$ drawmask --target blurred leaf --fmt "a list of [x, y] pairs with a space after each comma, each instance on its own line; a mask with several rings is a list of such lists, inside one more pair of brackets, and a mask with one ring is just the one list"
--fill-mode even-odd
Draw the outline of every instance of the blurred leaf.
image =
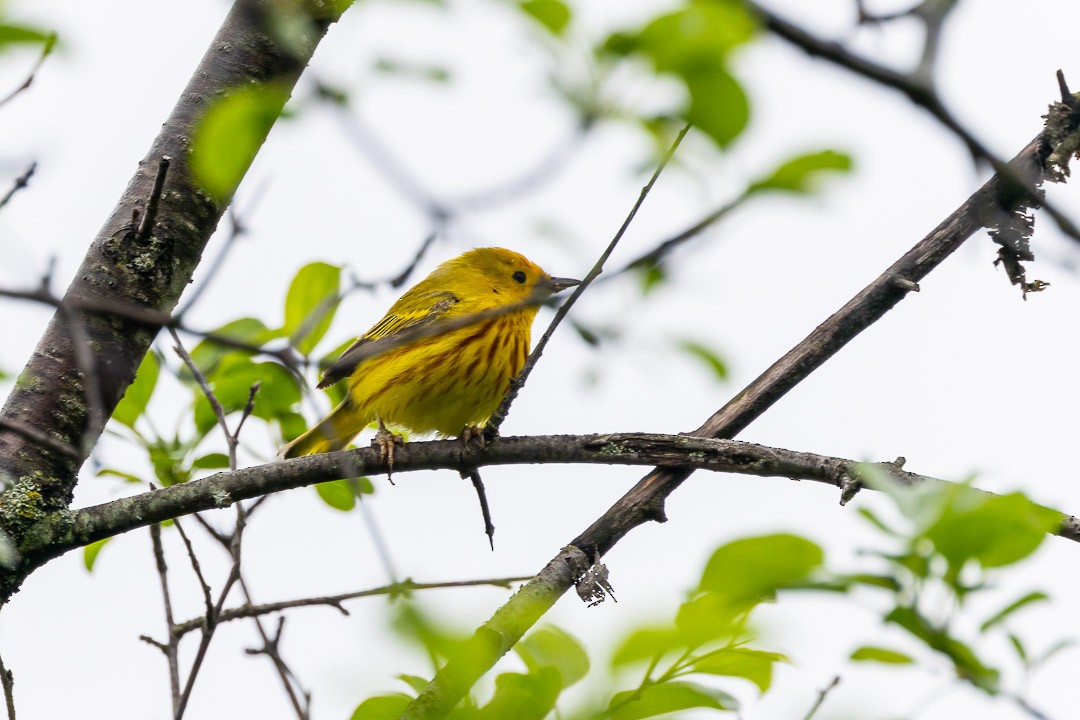
[[654, 263], [640, 266], [641, 290], [643, 296], [647, 296], [659, 286], [667, 281], [667, 276], [666, 272], [661, 265]]
[[745, 622], [745, 614], [755, 604], [741, 599], [734, 601], [729, 595], [718, 593], [705, 593], [681, 605], [676, 616], [675, 625], [680, 634], [682, 646], [696, 647], [718, 639], [730, 640], [742, 632]]
[[412, 700], [410, 696], [399, 693], [394, 693], [370, 698], [362, 702], [355, 710], [351, 716], [351, 720], [396, 720], [401, 715]]
[[678, 348], [691, 356], [700, 360], [711, 370], [718, 380], [725, 381], [729, 378], [729, 374], [727, 366], [723, 359], [714, 351], [705, 345], [696, 341], [687, 339], [683, 340], [678, 343]]
[[650, 58], [658, 72], [682, 73], [689, 69], [720, 65], [733, 48], [750, 40], [755, 30], [754, 23], [740, 3], [732, 0], [694, 0], [676, 11], [653, 19], [637, 33], [618, 33], [607, 40], [604, 50], [621, 56], [633, 52], [642, 53]]
[[83, 547], [83, 559], [85, 568], [88, 572], [92, 572], [96, 560], [101, 550], [113, 537], [108, 537], [85, 546]]
[[218, 452], [214, 452], [199, 457], [194, 460], [191, 465], [192, 469], [229, 469], [229, 459], [228, 455]]
[[948, 634], [947, 630], [935, 626], [913, 608], [898, 606], [884, 617], [885, 621], [893, 623], [909, 631], [912, 635], [921, 640], [930, 648], [947, 656], [953, 663], [957, 676], [968, 681], [974, 686], [990, 694], [996, 694], [998, 690], [1000, 674], [996, 669], [986, 666], [966, 644]]
[[791, 192], [798, 194], [809, 194], [815, 191], [822, 177], [830, 173], [848, 173], [853, 165], [850, 155], [833, 150], [825, 150], [793, 157], [779, 166], [769, 175], [752, 183], [746, 192], [753, 193], [769, 190]]
[[187, 482], [191, 476], [190, 468], [184, 466], [188, 450], [187, 446], [175, 440], [158, 439], [147, 447], [149, 458], [154, 469], [157, 480], [164, 487]]
[[980, 631], [984, 632], [1001, 623], [1017, 611], [1033, 603], [1045, 601], [1049, 600], [1049, 596], [1045, 593], [1040, 591], [1035, 591], [1027, 594], [1010, 604], [986, 620], [980, 627]]
[[727, 147], [745, 128], [749, 120], [749, 102], [741, 85], [730, 73], [718, 66], [685, 72], [683, 76], [690, 98], [686, 116], [687, 121], [706, 134], [721, 147]]
[[128, 387], [123, 397], [118, 404], [113, 414], [113, 419], [130, 428], [134, 428], [135, 423], [145, 410], [154, 391], [160, 372], [160, 367], [158, 359], [154, 352], [150, 350], [144, 357], [139, 367], [134, 380]]
[[26, 26], [6, 24], [0, 24], [0, 46], [22, 44], [40, 44], [45, 46], [45, 54], [51, 52], [57, 40], [56, 33], [41, 30]]
[[481, 708], [476, 717], [485, 720], [543, 720], [554, 707], [561, 690], [560, 673], [556, 668], [544, 666], [528, 674], [502, 673], [495, 678], [495, 692], [488, 704]]
[[531, 673], [545, 667], [551, 667], [558, 671], [561, 678], [561, 688], [568, 688], [583, 678], [588, 672], [590, 665], [587, 653], [576, 639], [559, 628], [549, 626], [535, 630], [515, 645], [514, 649], [524, 662]]
[[[260, 347], [271, 339], [282, 336], [281, 331], [268, 329], [260, 320], [253, 318], [241, 318], [216, 328], [211, 334], [256, 347]], [[206, 376], [211, 375], [224, 357], [232, 353], [251, 355], [254, 352], [233, 348], [209, 338], [201, 341], [191, 350], [190, 355], [196, 367]], [[194, 382], [194, 378], [187, 366], [183, 365], [180, 371], [180, 378], [187, 382]]]
[[787, 662], [787, 658], [781, 654], [750, 649], [738, 648], [730, 648], [712, 652], [695, 659], [692, 666], [695, 672], [713, 675], [745, 678], [754, 683], [762, 693], [767, 692], [771, 686], [773, 666], [776, 662]]
[[348, 480], [337, 480], [314, 484], [320, 498], [329, 506], [341, 511], [350, 511], [356, 506], [356, 497], [353, 489]]
[[282, 437], [286, 441], [290, 441], [298, 437], [307, 430], [307, 421], [301, 414], [294, 412], [282, 412], [277, 417]]
[[773, 596], [778, 589], [797, 586], [807, 580], [812, 572], [823, 563], [823, 553], [820, 547], [807, 539], [788, 534], [775, 534], [736, 540], [717, 549], [707, 563], [700, 585], [701, 590], [727, 596], [735, 600], [753, 601]]
[[257, 153], [270, 129], [280, 115], [288, 97], [288, 91], [276, 86], [260, 84], [235, 88], [232, 92], [210, 104], [195, 130], [192, 141], [191, 168], [196, 181], [204, 190], [220, 200], [231, 197]]
[[869, 661], [892, 664], [909, 664], [915, 662], [911, 657], [903, 653], [885, 648], [874, 646], [864, 646], [857, 649], [851, 654], [850, 659], [854, 661]]
[[328, 330], [340, 302], [339, 292], [341, 272], [340, 267], [316, 261], [301, 268], [290, 285], [285, 302], [285, 323], [282, 331], [290, 337], [292, 344], [305, 356], [309, 355]]
[[693, 708], [710, 708], [720, 710], [734, 710], [739, 707], [736, 699], [723, 691], [689, 682], [669, 682], [649, 685], [639, 690], [626, 691], [615, 694], [609, 705], [607, 717], [617, 720], [637, 720]]
[[947, 496], [947, 502], [940, 516], [923, 534], [956, 571], [968, 560], [975, 560], [985, 568], [1003, 566], [1015, 563], [1031, 554], [1042, 542], [1049, 532], [1060, 526], [1061, 514], [1037, 505], [1019, 493], [997, 496], [989, 496], [966, 487], [956, 487]]
[[[435, 65], [410, 63], [387, 58], [380, 58], [372, 65], [377, 72], [384, 74], [429, 81], [437, 83], [445, 83], [450, 81], [452, 76], [447, 68]], [[347, 94], [337, 98], [329, 98], [342, 105], [347, 104]]]
[[559, 0], [525, 0], [518, 5], [527, 14], [542, 25], [554, 35], [561, 35], [571, 20], [571, 12], [569, 7]]
[[1060, 640], [1055, 643], [1029, 664], [1029, 667], [1034, 668], [1043, 664], [1062, 651], [1076, 645], [1077, 641], [1073, 638]]
[[1009, 632], [1008, 637], [1010, 643], [1017, 655], [1019, 660], [1026, 666], [1029, 666], [1029, 658], [1022, 640], [1016, 635]]
[[901, 586], [897, 579], [891, 575], [881, 575], [862, 573], [836, 576], [835, 580], [846, 588], [855, 585], [863, 585], [882, 588], [893, 592], [897, 592], [901, 590]]
[[136, 475], [109, 468], [102, 468], [97, 473], [97, 477], [110, 476], [118, 477], [132, 483], [141, 483], [143, 480]]
[[465, 638], [458, 633], [440, 625], [425, 614], [416, 604], [409, 602], [402, 602], [397, 604], [391, 627], [403, 638], [416, 642], [429, 653], [442, 658], [461, 657], [463, 661], [469, 660], [461, 654], [467, 643]]
[[429, 680], [419, 676], [406, 674], [398, 674], [396, 677], [403, 682], [410, 686], [411, 689], [418, 694], [424, 690], [430, 682]]
[[[217, 369], [208, 379], [215, 395], [227, 414], [246, 408], [251, 388], [259, 382], [259, 388], [254, 400], [253, 415], [265, 420], [291, 415], [293, 406], [300, 400], [300, 391], [296, 378], [282, 366], [271, 362], [254, 362], [245, 354], [235, 353], [225, 357]], [[195, 406], [195, 423], [201, 433], [207, 433], [217, 421], [209, 402], [200, 393]]]
[[669, 652], [682, 649], [685, 645], [683, 638], [674, 628], [641, 628], [630, 633], [613, 655], [611, 663], [613, 667], [660, 657]]
[[900, 533], [893, 529], [871, 510], [866, 507], [860, 507], [856, 510], [862, 517], [868, 521], [878, 529], [887, 535], [894, 537], [901, 537]]

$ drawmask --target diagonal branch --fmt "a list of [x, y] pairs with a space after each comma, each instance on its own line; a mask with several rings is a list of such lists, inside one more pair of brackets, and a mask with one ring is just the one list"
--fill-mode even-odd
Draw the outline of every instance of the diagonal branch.
[[[1031, 187], [1039, 184], [1047, 177], [1056, 177], [1053, 157], [1057, 144], [1068, 138], [1076, 148], [1077, 119], [1069, 113], [1060, 126], [1049, 125], [1011, 161], [1006, 175], [996, 174], [948, 218], [856, 296], [692, 433], [715, 438], [732, 438], [864, 330], [882, 317], [910, 292], [919, 290], [916, 284], [973, 234], [1002, 217], [1030, 204]], [[634, 528], [650, 520], [665, 522], [665, 500], [693, 471], [659, 467], [645, 477], [548, 563], [542, 571], [477, 631], [471, 642], [469, 663], [449, 662], [401, 715], [410, 720], [442, 717], [457, 704], [475, 681], [488, 671], [594, 562]], [[1051, 111], [1050, 119], [1060, 115]]]

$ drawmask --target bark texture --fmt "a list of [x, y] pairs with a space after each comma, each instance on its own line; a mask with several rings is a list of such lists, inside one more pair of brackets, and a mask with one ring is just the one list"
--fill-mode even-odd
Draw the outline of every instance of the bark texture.
[[[160, 326], [98, 309], [119, 305], [167, 314], [175, 307], [229, 201], [209, 196], [194, 183], [189, 166], [192, 134], [208, 105], [234, 88], [269, 82], [290, 92], [325, 32], [340, 12], [330, 0], [236, 0], [152, 146], [96, 238], [37, 347], [0, 412], [0, 473], [13, 487], [0, 497], [0, 526], [19, 543], [24, 530], [51, 511], [62, 511], [69, 504], [80, 466], [98, 440], [105, 423], [128, 387]], [[272, 30], [276, 13], [287, 12], [296, 19], [298, 10], [308, 22], [302, 31], [284, 39]], [[30, 566], [0, 578], [0, 597], [8, 597]], [[162, 159], [172, 160], [160, 193], [153, 192]], [[34, 434], [51, 436], [56, 443], [35, 442]]]

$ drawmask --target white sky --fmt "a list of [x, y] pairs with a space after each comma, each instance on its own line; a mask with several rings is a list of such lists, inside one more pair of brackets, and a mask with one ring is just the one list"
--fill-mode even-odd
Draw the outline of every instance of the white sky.
[[[700, 239], [670, 266], [674, 282], [644, 300], [626, 280], [597, 287], [573, 311], [585, 322], [623, 327], [622, 341], [594, 353], [566, 330], [555, 339], [504, 429], [505, 434], [692, 429], [944, 218], [982, 182], [960, 144], [899, 96], [809, 59], [778, 41], [763, 40], [741, 53], [736, 67], [754, 103], [752, 128], [725, 157], [692, 137], [679, 152], [687, 167], [666, 173], [612, 261], [617, 266], [726, 200], [743, 182], [794, 152], [833, 146], [853, 153], [858, 170], [811, 200], [763, 199]], [[740, 439], [873, 461], [905, 456], [910, 470], [957, 480], [977, 472], [980, 488], [1023, 491], [1065, 511], [1080, 509], [1071, 451], [1078, 426], [1075, 321], [1080, 285], [1070, 268], [1076, 250], [1040, 216], [1032, 276], [1052, 282], [1050, 290], [1026, 301], [991, 264], [995, 248], [981, 235], [934, 272], [913, 295], [751, 426]], [[58, 0], [10, 0], [10, 16], [58, 30], [65, 44], [26, 93], [1, 111], [0, 177], [13, 177], [35, 158], [39, 174], [0, 215], [0, 285], [34, 284], [51, 256], [57, 256], [57, 288], [64, 287], [227, 11], [223, 0], [75, 3]], [[445, 13], [424, 4], [364, 3], [332, 30], [313, 63], [314, 72], [357, 91], [358, 111], [376, 136], [438, 197], [458, 196], [520, 174], [568, 134], [574, 118], [546, 90], [542, 50], [526, 41], [529, 29], [498, 3], [461, 2]], [[298, 267], [315, 259], [348, 264], [367, 279], [397, 271], [427, 231], [426, 221], [351, 146], [332, 114], [320, 110], [276, 129], [237, 197], [242, 214], [260, 183], [268, 188], [244, 238], [190, 321], [205, 329], [246, 314], [279, 324], [285, 288]], [[163, 633], [160, 594], [145, 530], [111, 543], [91, 577], [75, 552], [35, 573], [0, 618], [0, 652], [15, 674], [19, 717], [93, 716], [168, 718], [165, 659], [137, 637]], [[640, 469], [547, 466], [484, 470], [497, 530], [495, 553], [487, 551], [472, 489], [452, 472], [405, 475], [391, 488], [380, 478], [371, 505], [401, 576], [430, 581], [533, 573], [638, 479]], [[821, 541], [837, 569], [857, 567], [856, 551], [869, 537], [853, 509], [838, 507], [836, 492], [815, 484], [698, 474], [671, 497], [668, 524], [639, 527], [606, 558], [620, 602], [588, 610], [568, 595], [548, 618], [584, 640], [598, 665], [618, 632], [646, 618], [669, 619], [715, 545], [736, 536], [786, 530]], [[1055, 34], [1080, 22], [1080, 7], [1069, 0], [1034, 3], [967, 2], [949, 22], [938, 81], [951, 109], [1002, 156], [1011, 156], [1037, 133], [1059, 69], [1080, 86], [1075, 48]], [[645, 139], [626, 127], [606, 123], [575, 156], [555, 183], [523, 202], [463, 218], [417, 273], [473, 245], [499, 244], [521, 250], [556, 275], [582, 276], [636, 198], [649, 157]], [[834, 673], [844, 677], [819, 717], [905, 715], [949, 674], [939, 661], [933, 675], [909, 669], [900, 680], [844, 662], [853, 647], [871, 641], [912, 648], [898, 632], [878, 626], [870, 598], [843, 605], [821, 598], [789, 598], [765, 615], [765, 645], [791, 654], [796, 665], [779, 670], [777, 689], [760, 705], [746, 687], [729, 684], [747, 703], [745, 719], [801, 716]], [[332, 512], [307, 488], [272, 499], [247, 531], [245, 569], [259, 602], [360, 589], [387, 582], [360, 515]], [[383, 600], [352, 602], [350, 619], [325, 608], [290, 613], [283, 652], [314, 696], [315, 718], [346, 718], [361, 698], [403, 688], [392, 676], [429, 672], [421, 657], [405, 653], [388, 631]], [[220, 629], [192, 699], [189, 717], [293, 716], [268, 662], [242, 653], [256, 642], [247, 623]], [[971, 615], [978, 618], [1031, 588], [1048, 589], [1056, 602], [1017, 620], [1016, 628], [1038, 648], [1080, 632], [1068, 599], [1078, 592], [1073, 543], [1054, 539]], [[1067, 717], [1080, 700], [1075, 674], [1080, 652], [1070, 651], [1035, 676], [1026, 694], [1052, 717]], [[29, 355], [49, 315], [41, 308], [7, 303], [0, 369], [17, 370]], [[427, 592], [424, 604], [467, 629], [486, 619], [508, 594], [482, 589]], [[326, 339], [326, 349], [371, 326], [394, 297], [387, 291], [350, 297]], [[933, 703], [921, 718], [1020, 717], [1016, 707], [960, 689]], [[770, 3], [822, 33], [851, 36], [852, 2]], [[378, 57], [446, 65], [456, 77], [448, 88], [377, 77], [369, 68]], [[858, 34], [858, 47], [901, 63], [914, 58], [918, 34], [905, 24]], [[654, 14], [663, 3], [596, 3], [580, 10], [584, 26], [595, 33]], [[733, 379], [723, 386], [671, 346], [684, 336], [704, 341], [729, 359]], [[166, 533], [180, 617], [196, 615], [201, 601], [177, 537]], [[85, 476], [75, 501], [88, 506], [133, 489]], [[0, 89], [17, 85], [32, 60], [29, 52], [0, 62]], [[113, 440], [101, 452], [108, 464], [144, 472], [131, 452]], [[158, 426], [170, 428], [181, 411], [168, 392], [153, 405]], [[218, 583], [227, 567], [209, 546], [202, 560]], [[1077, 206], [1077, 189], [1068, 186], [1051, 194], [1066, 211]], [[652, 88], [626, 84], [636, 102], [653, 103]], [[564, 229], [556, 240], [537, 232], [539, 220]], [[269, 455], [271, 444], [252, 429], [253, 450]], [[1006, 656], [1005, 647], [986, 646], [988, 657]]]

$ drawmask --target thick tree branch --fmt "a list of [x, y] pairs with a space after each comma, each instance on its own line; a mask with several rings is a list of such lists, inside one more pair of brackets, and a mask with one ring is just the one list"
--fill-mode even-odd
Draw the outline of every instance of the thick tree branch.
[[[24, 482], [0, 500], [0, 523], [15, 536], [29, 517], [67, 507], [83, 457], [97, 439], [87, 403], [88, 373], [94, 373], [102, 411], [108, 417], [124, 393], [156, 333], [156, 327], [118, 317], [76, 311], [79, 306], [111, 301], [166, 315], [175, 306], [228, 202], [211, 197], [194, 184], [189, 163], [190, 139], [208, 103], [233, 89], [271, 81], [283, 88], [292, 88], [336, 12], [330, 0], [236, 0], [233, 6], [169, 118], [84, 259], [57, 312], [0, 413], [6, 424], [0, 428], [0, 472]], [[148, 236], [141, 239], [134, 216], [146, 209], [162, 157], [173, 158]], [[304, 14], [310, 23], [300, 44], [299, 37], [282, 38], [275, 14], [285, 11]], [[82, 457], [73, 457], [9, 429], [12, 423], [44, 432], [63, 444], [79, 449]], [[77, 317], [95, 361], [92, 368], [81, 367], [67, 314]], [[7, 597], [18, 584], [20, 576], [3, 577], [0, 597]], [[21, 515], [5, 511], [16, 505], [22, 507]]]
[[[483, 449], [465, 448], [456, 440], [407, 443], [395, 451], [394, 472], [522, 464], [562, 463], [654, 466], [677, 469], [680, 475], [695, 469], [816, 481], [832, 485], [846, 492], [864, 476], [866, 464], [852, 460], [740, 442], [682, 435], [622, 433], [614, 434], [505, 437]], [[376, 446], [309, 456], [228, 472], [57, 515], [39, 523], [26, 536], [24, 551], [37, 564], [74, 548], [153, 523], [201, 511], [225, 507], [242, 500], [339, 478], [386, 473], [387, 465]], [[944, 481], [900, 470], [893, 462], [870, 465], [905, 484]], [[1080, 520], [1063, 515], [1060, 536], [1080, 542]]]
[[[1047, 178], [1062, 180], [1060, 164], [1070, 161], [1072, 153], [1062, 159], [1055, 155], [1059, 147], [1075, 148], [1078, 117], [1074, 112], [1056, 113], [1053, 105], [1047, 127], [1010, 162], [1007, 175], [996, 174], [940, 225], [838, 311], [691, 434], [719, 438], [732, 438], [912, 291], [919, 290], [916, 284], [973, 234], [1030, 205], [1031, 190]], [[579, 568], [583, 557], [588, 564], [604, 554], [632, 529], [650, 520], [665, 522], [664, 504], [667, 497], [691, 474], [692, 470], [657, 467], [549, 562], [545, 569], [484, 624], [473, 637], [469, 664], [449, 662], [401, 716], [412, 720], [441, 717], [454, 708], [468, 690], [581, 575], [567, 568]]]

